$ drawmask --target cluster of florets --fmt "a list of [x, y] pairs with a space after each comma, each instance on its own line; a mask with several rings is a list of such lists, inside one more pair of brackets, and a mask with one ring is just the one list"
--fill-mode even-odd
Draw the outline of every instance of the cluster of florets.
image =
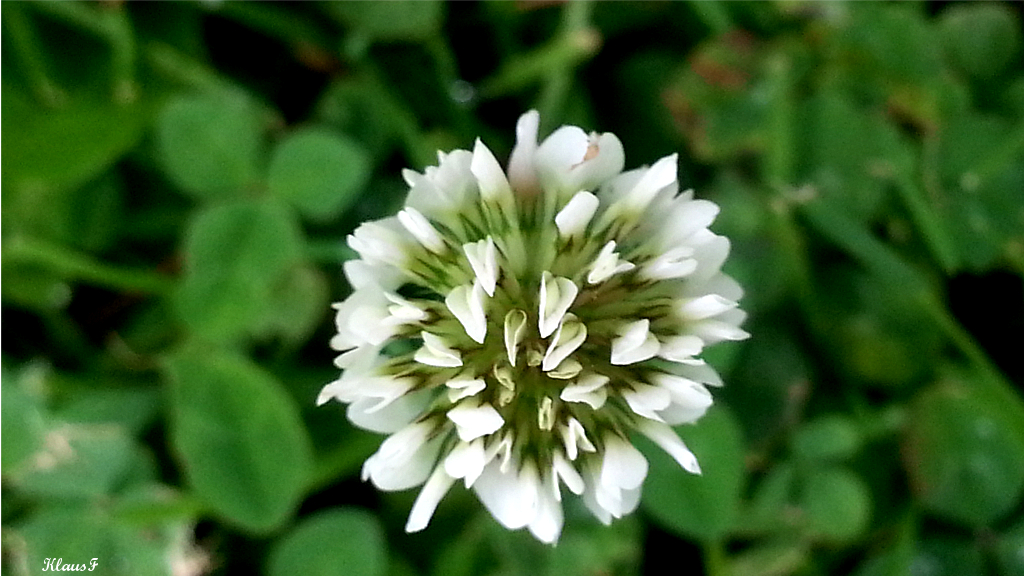
[[745, 314], [736, 306], [743, 290], [719, 270], [729, 250], [729, 240], [708, 230], [719, 207], [678, 189], [676, 155], [663, 158], [651, 166], [625, 172], [622, 144], [613, 134], [589, 134], [574, 126], [564, 126], [537, 145], [539, 115], [532, 110], [521, 117], [507, 173], [482, 141], [473, 149], [439, 154], [439, 166], [403, 173], [410, 187], [405, 207], [396, 216], [361, 225], [348, 240], [361, 257], [344, 265], [353, 293], [337, 306], [337, 334], [331, 343], [343, 375], [323, 389], [318, 402], [335, 399], [348, 404], [347, 417], [360, 427], [390, 435], [363, 466], [363, 476], [382, 490], [401, 490], [424, 484], [408, 518], [407, 531], [423, 530], [443, 496], [458, 479], [473, 490], [496, 519], [510, 529], [526, 527], [541, 541], [556, 542], [562, 527], [562, 484], [605, 523], [636, 509], [648, 463], [628, 439], [632, 430], [649, 437], [690, 472], [699, 473], [698, 461], [670, 426], [697, 421], [713, 402], [707, 386], [722, 385], [717, 373], [699, 357], [705, 345], [748, 337], [739, 327]]

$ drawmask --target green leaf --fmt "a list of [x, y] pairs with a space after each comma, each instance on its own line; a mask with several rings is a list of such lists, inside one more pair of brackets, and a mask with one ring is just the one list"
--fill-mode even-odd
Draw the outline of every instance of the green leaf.
[[987, 527], [1017, 506], [1024, 486], [1024, 446], [1020, 434], [1021, 425], [1010, 408], [977, 392], [977, 383], [947, 379], [924, 392], [915, 401], [906, 438], [905, 461], [912, 485], [925, 508], [936, 514], [972, 527]]
[[983, 576], [990, 573], [986, 570], [984, 559], [979, 548], [971, 542], [947, 537], [922, 538], [917, 553], [912, 561], [912, 566], [926, 566], [930, 568], [929, 573], [938, 576]]
[[289, 267], [297, 262], [299, 257], [300, 233], [289, 211], [277, 203], [242, 201], [208, 209], [200, 213], [190, 227], [185, 242], [185, 275], [176, 296], [177, 308], [186, 324], [201, 335], [214, 340], [227, 340], [244, 335], [264, 323], [267, 316], [273, 314], [273, 292], [285, 279]]
[[0, 423], [3, 442], [0, 465], [5, 473], [9, 473], [37, 450], [42, 445], [44, 432], [43, 407], [41, 400], [28, 390], [25, 371], [5, 370], [2, 380], [2, 395]]
[[2, 174], [5, 210], [12, 197], [18, 197], [53, 194], [57, 190], [73, 189], [100, 175], [138, 142], [149, 120], [150, 112], [146, 103], [122, 104], [86, 96], [76, 97], [60, 108], [42, 108], [5, 84], [2, 93], [2, 131], [4, 135], [4, 153], [2, 157]]
[[806, 517], [808, 530], [817, 537], [830, 542], [847, 542], [855, 539], [865, 531], [871, 518], [872, 503], [870, 493], [863, 481], [856, 475], [848, 470], [837, 468], [812, 470], [803, 480], [802, 492], [800, 500]]
[[117, 425], [68, 425], [48, 430], [46, 447], [36, 455], [33, 466], [18, 478], [19, 485], [26, 493], [55, 498], [80, 498], [112, 494], [127, 478], [138, 450], [133, 440]]
[[1024, 573], [1024, 521], [1018, 521], [1015, 526], [999, 537], [995, 545], [995, 556], [996, 562], [1005, 576]]
[[855, 423], [848, 417], [838, 414], [829, 414], [817, 418], [806, 423], [797, 431], [792, 440], [792, 450], [797, 457], [809, 462], [822, 461], [828, 462], [840, 461], [852, 457], [859, 449], [861, 445], [861, 437]]
[[285, 576], [295, 574], [307, 576], [384, 576], [388, 563], [383, 529], [376, 517], [361, 509], [343, 507], [322, 511], [306, 518], [274, 545], [270, 553], [267, 576]]
[[685, 471], [669, 456], [645, 439], [638, 439], [638, 444], [650, 462], [650, 470], [644, 486], [642, 504], [645, 511], [661, 524], [680, 535], [705, 541], [712, 541], [724, 537], [735, 522], [745, 477], [744, 458], [744, 446], [740, 429], [732, 415], [724, 406], [716, 405], [695, 425], [676, 428], [680, 435], [697, 458], [702, 468], [702, 475], [694, 475]]
[[188, 350], [170, 357], [166, 364], [171, 386], [171, 404], [174, 416], [171, 426], [171, 441], [190, 484], [212, 510], [227, 521], [255, 533], [265, 533], [282, 524], [293, 512], [311, 476], [312, 458], [310, 443], [293, 400], [281, 387], [281, 383], [258, 367], [241, 358], [213, 351]]
[[263, 132], [258, 110], [244, 94], [224, 91], [179, 96], [168, 102], [159, 115], [156, 128], [157, 146], [164, 169], [177, 186], [199, 200], [238, 197], [242, 196], [258, 177]]
[[781, 540], [760, 543], [734, 556], [729, 559], [729, 569], [725, 573], [735, 576], [787, 576], [796, 573], [810, 561], [810, 552], [805, 544]]
[[274, 152], [269, 168], [268, 187], [271, 193], [294, 204], [304, 216], [317, 220], [328, 220], [341, 214], [356, 199], [368, 181], [371, 165], [369, 156], [360, 144], [344, 136], [321, 129], [304, 129], [294, 133], [281, 143]]
[[415, 2], [387, 3], [369, 2], [334, 2], [325, 4], [325, 8], [338, 19], [352, 27], [356, 31], [372, 39], [383, 40], [420, 40], [428, 38], [439, 32], [444, 10], [443, 3], [435, 0], [423, 0]]
[[939, 27], [946, 52], [953, 65], [969, 75], [979, 79], [991, 79], [997, 76], [1011, 64], [1018, 61], [1017, 57], [1022, 41], [1019, 17], [1007, 6], [995, 3], [953, 5], [943, 11], [940, 18]]
[[264, 319], [266, 323], [264, 330], [282, 335], [286, 341], [298, 344], [306, 340], [329, 311], [329, 284], [323, 273], [313, 267], [293, 267], [283, 281], [275, 287], [271, 295], [271, 304]]

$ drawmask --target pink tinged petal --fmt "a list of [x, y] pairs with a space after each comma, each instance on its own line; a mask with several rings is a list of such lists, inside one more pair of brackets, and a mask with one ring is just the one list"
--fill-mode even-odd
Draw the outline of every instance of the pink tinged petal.
[[455, 479], [448, 475], [442, 467], [437, 467], [430, 476], [414, 502], [405, 527], [407, 533], [417, 532], [426, 528], [441, 499], [447, 494]]
[[604, 456], [601, 467], [600, 476], [600, 481], [602, 485], [626, 489], [631, 489], [640, 487], [647, 473], [648, 464], [642, 453], [626, 440], [614, 434], [607, 434], [604, 439]]
[[595, 195], [587, 191], [578, 191], [569, 201], [555, 216], [555, 223], [562, 238], [566, 238], [582, 235], [599, 207], [600, 201]]
[[626, 325], [620, 330], [620, 336], [613, 340], [610, 362], [614, 365], [627, 365], [647, 360], [657, 355], [660, 348], [660, 344], [656, 337], [649, 332], [650, 323], [648, 319], [642, 319]]
[[404, 394], [393, 401], [381, 406], [379, 399], [368, 397], [361, 398], [351, 403], [348, 407], [346, 413], [349, 420], [358, 427], [378, 433], [393, 433], [410, 424], [419, 415], [433, 397], [431, 391], [424, 390], [417, 392]]
[[661, 341], [661, 345], [659, 351], [658, 356], [667, 360], [675, 362], [688, 363], [703, 363], [693, 358], [700, 354], [704, 346], [703, 340], [697, 336], [689, 335], [676, 336], [669, 337]]
[[578, 293], [578, 288], [570, 279], [562, 277], [554, 277], [550, 272], [546, 271], [542, 273], [542, 280], [540, 288], [540, 295], [538, 329], [542, 338], [548, 337], [558, 328], [563, 317], [575, 299]]
[[561, 391], [560, 398], [564, 401], [568, 402], [585, 403], [595, 410], [600, 409], [606, 401], [607, 397], [607, 390], [603, 387], [610, 379], [606, 376], [598, 374], [587, 374], [575, 383], [566, 387]]
[[622, 392], [622, 396], [633, 411], [642, 417], [659, 421], [663, 420], [657, 413], [669, 407], [672, 401], [671, 393], [664, 388], [638, 383], [631, 389], [627, 389]]
[[576, 460], [580, 450], [588, 452], [595, 452], [596, 448], [586, 435], [585, 430], [580, 422], [573, 417], [569, 417], [567, 425], [561, 426], [559, 428], [566, 450], [566, 454], [570, 460]]
[[562, 126], [546, 138], [537, 149], [534, 156], [537, 173], [541, 186], [549, 192], [555, 193], [564, 192], [577, 192], [580, 188], [573, 189], [575, 185], [574, 180], [570, 174], [572, 168], [585, 160], [590, 144], [589, 136], [580, 128], [575, 126]]
[[677, 461], [683, 469], [693, 474], [701, 474], [701, 470], [696, 457], [685, 444], [669, 426], [662, 423], [650, 421], [641, 421], [636, 429], [654, 442]]
[[604, 281], [616, 274], [631, 270], [636, 267], [634, 264], [626, 261], [620, 261], [618, 253], [614, 251], [616, 247], [615, 241], [609, 241], [602, 249], [598, 256], [592, 264], [586, 280], [588, 284], [596, 284]]
[[442, 338], [428, 332], [424, 331], [420, 333], [424, 341], [424, 345], [415, 353], [414, 358], [417, 362], [427, 365], [439, 367], [457, 367], [462, 365], [461, 353], [457, 350], [450, 348]]
[[573, 494], [579, 495], [582, 494], [585, 488], [585, 484], [583, 478], [577, 470], [560, 453], [556, 452], [553, 458], [553, 471], [558, 479], [559, 477]]
[[454, 288], [445, 299], [445, 304], [452, 313], [460, 322], [471, 339], [478, 343], [483, 343], [486, 336], [487, 327], [485, 291], [479, 281], [475, 281], [472, 286], [464, 285]]
[[370, 479], [378, 489], [387, 491], [404, 490], [423, 483], [435, 465], [442, 438], [441, 436], [430, 438], [433, 428], [429, 423], [417, 423], [406, 427], [387, 438], [376, 452], [365, 461], [362, 471], [362, 480]]
[[537, 141], [539, 125], [539, 113], [535, 110], [530, 110], [522, 115], [517, 122], [516, 129], [516, 142], [510, 157], [508, 171], [510, 183], [518, 193], [530, 195], [535, 194], [538, 190], [537, 176], [534, 164], [534, 155], [537, 148]]
[[547, 544], [555, 544], [560, 536], [564, 520], [563, 512], [560, 500], [540, 489], [538, 495], [536, 515], [528, 524], [529, 531], [539, 540]]
[[464, 442], [468, 442], [480, 437], [492, 434], [501, 428], [505, 421], [494, 407], [489, 404], [479, 404], [468, 401], [464, 401], [447, 412], [447, 418], [455, 424], [459, 438]]
[[677, 306], [677, 312], [683, 319], [691, 321], [701, 320], [713, 317], [735, 308], [739, 305], [734, 301], [729, 300], [717, 294], [707, 294], [707, 295], [684, 300]]
[[506, 176], [500, 165], [490, 150], [481, 140], [477, 139], [474, 148], [470, 170], [477, 179], [481, 196], [485, 200], [490, 200], [504, 198], [511, 198], [512, 193]]
[[587, 337], [587, 327], [572, 314], [565, 314], [543, 358], [541, 366], [542, 370], [546, 372], [555, 368], [564, 360], [581, 346]]
[[443, 254], [446, 250], [446, 244], [440, 235], [437, 231], [422, 213], [412, 207], [407, 207], [398, 213], [397, 217], [399, 221], [406, 230], [415, 237], [424, 248], [436, 254]]
[[499, 273], [497, 261], [497, 251], [492, 237], [488, 236], [485, 240], [481, 240], [477, 242], [464, 244], [463, 249], [476, 276], [477, 281], [481, 284], [487, 294], [493, 297]]
[[540, 487], [536, 469], [532, 463], [526, 463], [520, 473], [513, 469], [502, 471], [498, 463], [494, 462], [487, 465], [475, 484], [474, 489], [481, 501], [496, 520], [508, 529], [518, 529], [526, 526], [536, 517]]
[[484, 380], [480, 379], [454, 379], [446, 382], [446, 386], [449, 388], [447, 395], [450, 402], [454, 403], [465, 398], [474, 396], [486, 388], [486, 384]]
[[525, 335], [525, 331], [527, 320], [527, 316], [526, 312], [516, 309], [509, 311], [504, 320], [504, 339], [506, 351], [511, 366], [515, 367], [518, 347]]
[[466, 488], [471, 488], [484, 469], [488, 462], [483, 439], [478, 439], [468, 443], [462, 441], [456, 445], [444, 460], [444, 469], [451, 477], [464, 479]]
[[620, 140], [612, 133], [604, 133], [599, 135], [592, 133], [588, 140], [588, 149], [583, 161], [571, 168], [571, 183], [574, 188], [591, 189], [608, 180], [622, 171], [625, 159], [623, 146]]

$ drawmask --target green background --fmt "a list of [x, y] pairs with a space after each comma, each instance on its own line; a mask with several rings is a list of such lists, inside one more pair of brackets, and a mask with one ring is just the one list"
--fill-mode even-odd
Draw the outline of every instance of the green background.
[[[96, 574], [435, 575], [619, 575], [664, 572], [723, 576], [852, 574], [856, 576], [1024, 574], [1024, 48], [1021, 3], [826, 2], [565, 3], [427, 2], [258, 3], [2, 3], [2, 534], [4, 574], [39, 574], [45, 557], [99, 565]], [[631, 168], [679, 152], [681, 185], [723, 206], [714, 230], [733, 240], [727, 270], [744, 285], [750, 340], [713, 347], [706, 355], [727, 380], [707, 418], [678, 430], [700, 459], [704, 476], [689, 476], [656, 448], [637, 440], [652, 463], [639, 512], [604, 528], [575, 501], [566, 501], [566, 528], [554, 549], [500, 527], [465, 489], [452, 490], [425, 531], [408, 536], [402, 529], [416, 491], [380, 494], [357, 476], [381, 437], [351, 427], [340, 405], [313, 406], [319, 388], [337, 376], [328, 344], [334, 326], [330, 304], [349, 293], [340, 265], [354, 256], [343, 240], [360, 222], [395, 213], [407, 192], [400, 171], [435, 164], [437, 149], [470, 148], [477, 136], [506, 159], [519, 113], [540, 109], [543, 135], [565, 123], [620, 136]]]

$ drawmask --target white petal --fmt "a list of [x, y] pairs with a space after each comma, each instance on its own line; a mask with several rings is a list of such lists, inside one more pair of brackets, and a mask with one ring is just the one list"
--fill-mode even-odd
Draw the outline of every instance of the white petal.
[[643, 361], [654, 357], [659, 352], [660, 344], [656, 337], [648, 331], [650, 323], [648, 319], [642, 319], [624, 326], [620, 331], [621, 335], [612, 341], [611, 363], [615, 365], [627, 365]]
[[410, 170], [403, 171], [403, 177], [410, 186], [410, 190], [406, 200], [406, 206], [415, 208], [426, 216], [444, 221], [451, 220], [450, 215], [461, 208], [476, 192], [476, 179], [470, 169], [473, 154], [466, 150], [455, 150], [445, 155], [439, 154], [439, 165], [435, 167], [428, 167], [423, 175]]
[[749, 333], [732, 323], [719, 320], [709, 319], [691, 324], [688, 328], [695, 335], [700, 338], [708, 345], [714, 344], [723, 341], [738, 341], [746, 339], [750, 337]]
[[395, 294], [386, 291], [383, 296], [393, 304], [388, 307], [388, 311], [393, 318], [392, 322], [409, 323], [425, 320], [428, 316], [425, 310], [414, 303]]
[[477, 179], [480, 191], [481, 197], [486, 200], [502, 198], [511, 198], [511, 191], [507, 178], [500, 165], [490, 150], [481, 140], [477, 139], [475, 144], [470, 168], [473, 174]]
[[602, 249], [599, 255], [591, 265], [587, 278], [587, 284], [596, 284], [604, 281], [614, 275], [623, 272], [633, 269], [635, 265], [629, 262], [619, 260], [619, 255], [614, 251], [616, 247], [615, 241], [609, 241]]
[[412, 207], [407, 207], [398, 213], [397, 217], [402, 226], [409, 232], [426, 248], [430, 251], [436, 254], [441, 254], [447, 249], [443, 239], [437, 231], [421, 212]]
[[699, 337], [688, 335], [684, 335], [665, 338], [667, 339], [662, 340], [658, 355], [662, 358], [675, 362], [691, 362], [695, 356], [699, 355], [703, 349], [704, 343]]
[[580, 422], [573, 417], [569, 417], [567, 425], [560, 426], [560, 431], [566, 451], [566, 453], [570, 460], [576, 460], [579, 450], [590, 452], [595, 452], [596, 448], [586, 435], [585, 430]]
[[676, 182], [677, 176], [678, 154], [673, 154], [660, 159], [651, 166], [621, 201], [624, 207], [634, 212], [642, 212], [654, 198], [657, 193], [664, 188]]
[[701, 418], [713, 402], [713, 397], [704, 385], [690, 379], [670, 374], [656, 374], [651, 377], [652, 382], [670, 393], [671, 405], [663, 409], [661, 416], [668, 423], [674, 425], [693, 422]]
[[595, 410], [600, 409], [604, 404], [607, 398], [607, 391], [603, 386], [610, 380], [607, 376], [591, 373], [579, 379], [577, 382], [562, 389], [560, 397], [563, 401], [570, 402], [585, 403]]
[[580, 128], [575, 126], [562, 126], [546, 138], [539, 146], [534, 156], [538, 176], [542, 187], [549, 193], [576, 192], [581, 188], [573, 189], [575, 185], [570, 173], [572, 167], [583, 162], [587, 154], [590, 143], [588, 135]]
[[553, 471], [565, 484], [574, 494], [578, 495], [582, 494], [585, 488], [585, 484], [583, 478], [579, 473], [560, 453], [556, 452], [553, 458]]
[[446, 386], [449, 388], [447, 396], [450, 402], [454, 403], [465, 398], [474, 396], [486, 388], [486, 384], [484, 380], [480, 379], [453, 379], [446, 382]]
[[477, 342], [482, 344], [486, 336], [487, 326], [485, 308], [485, 292], [479, 281], [475, 281], [472, 286], [465, 285], [454, 287], [445, 300], [446, 306], [463, 326], [470, 338]]
[[535, 516], [528, 525], [529, 530], [539, 541], [549, 544], [556, 544], [562, 529], [564, 520], [563, 511], [559, 500], [541, 489], [538, 493], [538, 502]]
[[372, 265], [387, 264], [401, 268], [408, 259], [408, 243], [403, 237], [404, 231], [397, 217], [391, 217], [380, 220], [361, 224], [353, 233], [348, 236], [347, 242], [352, 249], [359, 253], [363, 260]]
[[527, 526], [536, 516], [540, 486], [536, 470], [531, 463], [526, 463], [520, 473], [513, 468], [503, 472], [497, 461], [488, 464], [474, 486], [480, 500], [496, 520], [508, 529], [517, 529]]
[[537, 141], [539, 125], [539, 113], [535, 110], [530, 110], [522, 115], [517, 122], [516, 129], [516, 143], [512, 151], [509, 162], [508, 175], [511, 184], [518, 194], [532, 195], [538, 191], [538, 187], [536, 171], [534, 164], [534, 154], [537, 148]]
[[417, 362], [428, 365], [439, 367], [455, 367], [462, 366], [461, 353], [457, 350], [450, 348], [442, 338], [428, 332], [424, 331], [420, 333], [424, 341], [424, 345], [415, 353], [414, 358]]
[[581, 191], [576, 193], [562, 209], [556, 214], [555, 223], [562, 238], [581, 235], [585, 232], [587, 226], [593, 217], [600, 203], [598, 198], [589, 191]]
[[678, 306], [677, 311], [682, 318], [690, 321], [701, 320], [716, 316], [726, 311], [736, 308], [739, 304], [716, 294], [709, 294], [700, 297], [683, 300]]
[[694, 273], [698, 267], [698, 261], [693, 257], [694, 249], [689, 246], [680, 246], [669, 250], [644, 264], [638, 274], [642, 279], [653, 280], [663, 280], [686, 277]]
[[428, 524], [440, 501], [445, 495], [453, 484], [455, 479], [448, 475], [443, 468], [439, 466], [432, 473], [417, 497], [412, 507], [405, 529], [407, 533], [417, 532], [425, 528]]
[[515, 368], [518, 347], [524, 337], [527, 318], [526, 312], [516, 309], [514, 309], [508, 312], [504, 320], [504, 339], [507, 356], [511, 365]]
[[541, 365], [542, 370], [546, 372], [555, 368], [572, 353], [580, 347], [587, 337], [587, 327], [572, 314], [566, 314], [559, 325], [557, 330], [549, 345]]
[[646, 418], [659, 421], [662, 419], [657, 412], [668, 408], [672, 400], [670, 392], [664, 388], [637, 383], [633, 385], [633, 389], [627, 389], [622, 392], [622, 396], [633, 411], [637, 414]]
[[468, 443], [462, 441], [456, 445], [444, 460], [444, 469], [451, 477], [464, 479], [466, 488], [471, 487], [479, 477], [488, 461], [484, 447], [484, 439], [478, 439]]
[[477, 438], [491, 434], [499, 430], [504, 423], [504, 419], [491, 404], [479, 404], [465, 401], [450, 409], [447, 413], [447, 418], [455, 423], [458, 435], [462, 441], [469, 442]]
[[582, 371], [583, 367], [581, 363], [573, 358], [566, 358], [554, 368], [546, 373], [549, 378], [565, 380], [574, 378]]
[[542, 273], [542, 280], [540, 288], [540, 297], [538, 327], [541, 337], [546, 338], [557, 329], [564, 315], [572, 304], [578, 293], [578, 288], [570, 279], [562, 277], [554, 277], [550, 272], [546, 271]]
[[379, 398], [365, 397], [352, 402], [348, 407], [346, 413], [349, 420], [358, 427], [378, 433], [393, 433], [410, 424], [422, 411], [431, 399], [432, 393], [426, 389], [412, 393], [406, 393], [389, 403], [382, 405]]
[[497, 261], [497, 251], [492, 237], [488, 236], [485, 240], [481, 240], [477, 242], [464, 244], [463, 249], [476, 276], [477, 281], [481, 284], [488, 295], [493, 297], [499, 272]]
[[637, 426], [637, 430], [649, 438], [670, 455], [687, 471], [694, 474], [700, 474], [701, 470], [695, 455], [689, 450], [685, 444], [668, 425], [662, 423], [650, 421], [641, 421]]
[[[398, 288], [404, 282], [404, 275], [401, 270], [389, 265], [375, 265], [360, 259], [347, 260], [343, 265], [344, 275], [353, 289], [357, 290], [368, 287], [392, 291]], [[722, 293], [719, 289], [714, 292]]]
[[601, 485], [625, 489], [632, 489], [640, 486], [647, 474], [648, 464], [642, 453], [626, 440], [614, 434], [606, 434], [604, 440], [604, 456], [601, 467], [600, 478]]
[[434, 427], [427, 423], [417, 423], [406, 427], [387, 438], [375, 453], [365, 461], [362, 471], [362, 478], [371, 480], [379, 489], [389, 491], [406, 489], [423, 483], [434, 467], [442, 439], [440, 435], [429, 439]]

